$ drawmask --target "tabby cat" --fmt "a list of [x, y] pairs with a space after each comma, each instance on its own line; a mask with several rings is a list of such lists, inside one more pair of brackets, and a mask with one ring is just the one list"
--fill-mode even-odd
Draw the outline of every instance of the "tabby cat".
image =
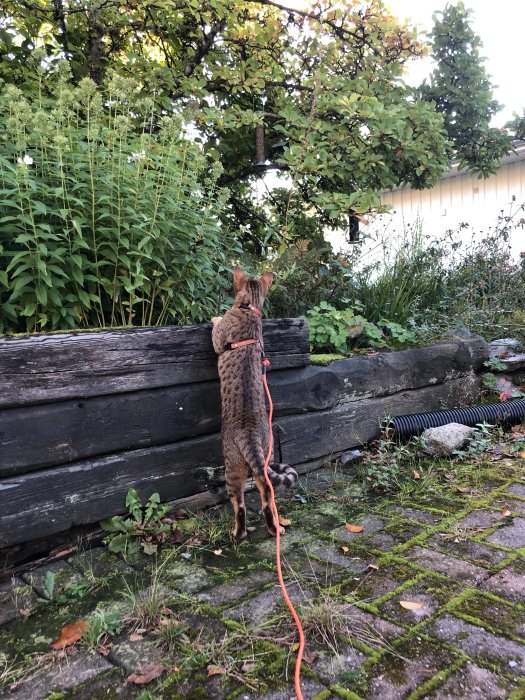
[[[232, 534], [237, 541], [246, 538], [246, 514], [244, 498], [244, 485], [251, 472], [261, 495], [262, 509], [269, 533], [274, 537], [279, 524], [275, 523], [269, 499], [269, 488], [264, 479], [264, 464], [269, 442], [269, 430], [262, 376], [262, 356], [263, 346], [261, 313], [265, 298], [273, 279], [273, 273], [266, 272], [258, 279], [250, 279], [240, 268], [235, 268], [234, 275], [235, 300], [232, 308], [222, 317], [213, 318], [212, 340], [215, 352], [219, 355], [218, 366], [221, 387], [223, 451], [226, 469], [226, 487], [235, 512], [235, 526]], [[298, 474], [289, 465], [273, 464], [267, 469], [272, 485], [294, 486]]]

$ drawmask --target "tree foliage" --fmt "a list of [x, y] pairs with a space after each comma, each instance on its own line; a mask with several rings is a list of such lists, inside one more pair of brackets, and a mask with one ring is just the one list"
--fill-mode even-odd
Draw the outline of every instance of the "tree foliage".
[[511, 145], [511, 137], [496, 128], [490, 128], [491, 117], [501, 109], [501, 105], [493, 98], [493, 87], [484, 65], [484, 59], [480, 53], [482, 42], [470, 25], [471, 10], [466, 9], [462, 1], [454, 5], [447, 5], [443, 12], [435, 13], [432, 35], [432, 56], [437, 65], [431, 76], [429, 84], [425, 82], [420, 88], [423, 98], [434, 103], [438, 112], [443, 114], [446, 131], [451, 142], [451, 157], [458, 159], [460, 168], [465, 167], [482, 177], [487, 177], [497, 171], [501, 158], [509, 152]]
[[[123, 76], [132, 74], [165, 111], [177, 111], [193, 131], [210, 160], [220, 161], [224, 169], [218, 185], [230, 188], [223, 221], [236, 228], [255, 253], [262, 254], [284, 236], [298, 235], [302, 216], [316, 217], [316, 227], [347, 227], [349, 212], [364, 213], [379, 207], [379, 190], [405, 184], [420, 188], [432, 185], [447, 167], [446, 140], [442, 118], [428, 101], [418, 99], [401, 79], [405, 62], [425, 52], [414, 31], [390, 15], [379, 0], [362, 3], [320, 0], [309, 10], [290, 9], [272, 0], [65, 0], [5, 0], [0, 11], [0, 53], [12, 60], [1, 61], [0, 77], [24, 90], [34, 89], [35, 64], [34, 47], [44, 47], [49, 86], [53, 81], [54, 64], [60, 56], [68, 59], [75, 83], [87, 76], [102, 85], [114, 71]], [[270, 170], [289, 176], [291, 196], [282, 196], [277, 218], [275, 202], [264, 195], [254, 203], [252, 182]]]

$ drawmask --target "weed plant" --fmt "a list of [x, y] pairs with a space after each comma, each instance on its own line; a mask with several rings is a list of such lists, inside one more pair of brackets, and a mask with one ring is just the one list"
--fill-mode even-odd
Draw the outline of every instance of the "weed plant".
[[[310, 242], [298, 242], [277, 259], [274, 266], [278, 276], [276, 287], [270, 297], [272, 312], [286, 309], [286, 315], [307, 315], [313, 330], [311, 339], [314, 351], [346, 352], [357, 344], [379, 347], [397, 347], [426, 344], [438, 338], [444, 330], [463, 325], [489, 340], [508, 335], [525, 340], [525, 250], [517, 260], [508, 244], [511, 229], [525, 226], [524, 205], [513, 204], [508, 214], [499, 216], [496, 225], [485, 233], [475, 233], [465, 224], [439, 238], [428, 236], [420, 222], [408, 228], [396, 239], [387, 231], [378, 232], [375, 239], [367, 239], [364, 249], [355, 246], [343, 253], [334, 255]], [[351, 336], [359, 322], [364, 328], [356, 343]]]
[[78, 328], [168, 324], [205, 321], [218, 312], [226, 290], [225, 263], [236, 243], [218, 222], [227, 192], [216, 189], [219, 166], [210, 167], [199, 145], [186, 136], [180, 116], [159, 112], [155, 107], [155, 93], [146, 96], [134, 81], [115, 75], [103, 90], [87, 78], [72, 88], [66, 60], [59, 64], [52, 96], [46, 96], [42, 89], [43, 69], [38, 69], [40, 88], [28, 97], [16, 86], [6, 86], [0, 94], [0, 333]]

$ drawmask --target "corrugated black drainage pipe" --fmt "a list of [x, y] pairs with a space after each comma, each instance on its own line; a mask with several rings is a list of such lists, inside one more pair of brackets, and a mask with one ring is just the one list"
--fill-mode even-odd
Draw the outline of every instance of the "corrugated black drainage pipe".
[[516, 399], [500, 403], [470, 406], [471, 407], [449, 409], [438, 411], [393, 417], [388, 424], [388, 428], [394, 429], [396, 437], [402, 439], [419, 434], [428, 428], [442, 426], [453, 422], [473, 427], [478, 424], [484, 422], [501, 425], [507, 427], [522, 422], [525, 417], [525, 399]]

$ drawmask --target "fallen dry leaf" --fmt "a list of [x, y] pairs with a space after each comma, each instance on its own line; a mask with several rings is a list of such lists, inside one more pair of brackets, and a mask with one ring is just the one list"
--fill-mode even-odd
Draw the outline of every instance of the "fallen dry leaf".
[[241, 670], [241, 672], [245, 673], [249, 673], [253, 672], [256, 666], [255, 662], [246, 662], [242, 665]]
[[144, 554], [152, 556], [150, 555], [156, 554], [158, 549], [158, 545], [151, 542], [145, 541], [147, 542], [141, 542], [141, 545], [143, 549]]
[[221, 675], [226, 673], [226, 670], [223, 668], [218, 666], [210, 665], [207, 669], [208, 675], [209, 677], [217, 675]]
[[375, 570], [378, 570], [379, 568], [380, 567], [376, 564], [371, 563], [369, 564], [368, 564], [367, 568]]
[[148, 684], [160, 676], [165, 669], [164, 664], [155, 663], [151, 663], [143, 666], [139, 669], [138, 674], [131, 674], [126, 678], [126, 682], [142, 685]]
[[421, 603], [413, 601], [406, 601], [402, 600], [398, 603], [404, 608], [410, 610], [418, 610], [425, 606]]
[[292, 523], [293, 522], [289, 519], [279, 516], [279, 522], [281, 526], [286, 527], [291, 525]]
[[305, 652], [303, 657], [304, 661], [308, 664], [311, 664], [315, 662], [318, 656], [318, 653], [314, 651], [310, 652]]
[[136, 632], [134, 632], [129, 635], [128, 640], [131, 642], [140, 641], [144, 639], [143, 635]]
[[421, 475], [420, 474], [417, 470], [413, 470], [413, 477], [415, 480], [419, 480], [421, 479]]
[[349, 547], [345, 546], [341, 546], [340, 549], [343, 553], [343, 554], [347, 554], [350, 550], [349, 551]]
[[109, 655], [112, 645], [111, 641], [109, 643], [101, 645], [100, 645], [96, 648], [96, 652], [105, 657]]
[[75, 644], [80, 639], [87, 628], [87, 624], [84, 620], [79, 620], [64, 627], [61, 631], [57, 640], [52, 643], [51, 647], [56, 650], [62, 650], [66, 647]]
[[220, 556], [222, 553], [222, 549], [217, 549], [213, 552], [216, 556]]
[[298, 644], [300, 643], [296, 642], [294, 643], [293, 643], [291, 648], [292, 652], [294, 652], [298, 650], [300, 645]]
[[29, 609], [21, 608], [23, 609], [19, 609], [18, 611], [21, 616], [25, 618], [29, 617], [31, 614], [31, 610]]
[[501, 514], [501, 516], [505, 518], [510, 517], [511, 517], [512, 513], [512, 511], [506, 506], [503, 510]]
[[470, 492], [470, 488], [468, 487], [457, 487], [457, 491], [461, 493], [468, 493]]
[[345, 529], [350, 532], [355, 533], [359, 533], [363, 531], [364, 530], [364, 526], [360, 526], [346, 523], [348, 524], [345, 524]]
[[525, 460], [525, 451], [522, 451], [518, 453], [518, 455], [520, 458]]

